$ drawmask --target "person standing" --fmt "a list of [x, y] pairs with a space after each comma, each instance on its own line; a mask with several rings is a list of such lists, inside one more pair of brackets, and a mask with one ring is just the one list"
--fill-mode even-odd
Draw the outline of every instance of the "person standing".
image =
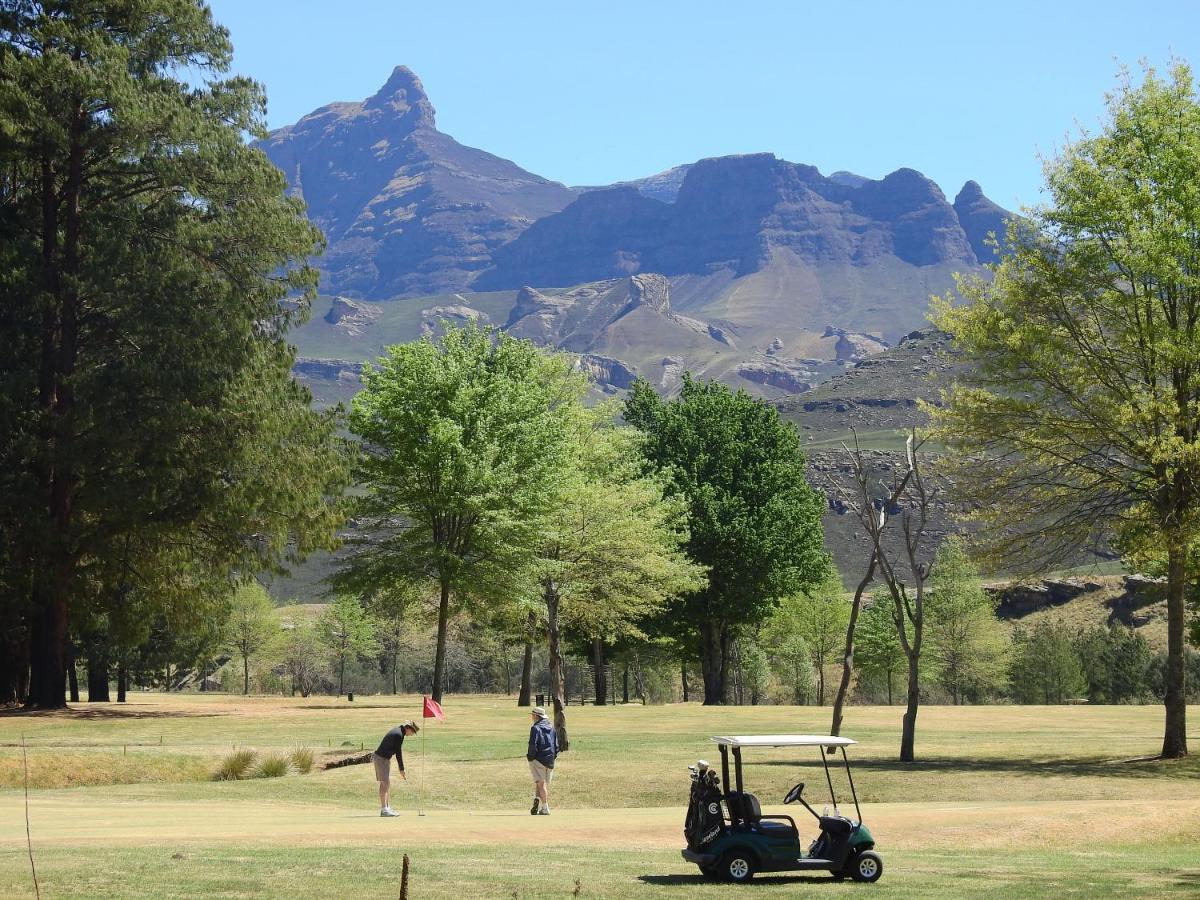
[[532, 815], [549, 815], [548, 790], [553, 776], [558, 747], [557, 734], [543, 707], [535, 707], [530, 711], [533, 722], [530, 731], [527, 753], [527, 758], [534, 784], [534, 794], [533, 803], [530, 811]]
[[387, 731], [377, 749], [372, 754], [372, 759], [378, 784], [379, 797], [381, 806], [380, 816], [393, 817], [399, 815], [390, 806], [390, 758], [395, 757], [398, 770], [401, 778], [406, 780], [402, 751], [404, 737], [419, 732], [419, 727], [414, 721], [407, 721]]

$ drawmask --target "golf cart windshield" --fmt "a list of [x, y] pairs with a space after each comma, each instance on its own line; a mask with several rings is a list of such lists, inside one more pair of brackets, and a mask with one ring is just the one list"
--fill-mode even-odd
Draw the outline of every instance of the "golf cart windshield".
[[803, 746], [844, 747], [854, 745], [856, 741], [843, 737], [815, 735], [745, 735], [741, 736], [715, 736], [710, 739], [718, 745], [729, 747], [782, 747]]

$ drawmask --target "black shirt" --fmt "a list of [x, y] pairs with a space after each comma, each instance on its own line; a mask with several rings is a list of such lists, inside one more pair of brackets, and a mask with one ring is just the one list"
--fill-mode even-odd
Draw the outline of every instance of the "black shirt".
[[402, 745], [405, 737], [404, 726], [397, 726], [388, 731], [375, 752], [381, 757], [388, 758], [395, 756], [399, 771], [404, 772], [404, 767], [402, 753]]

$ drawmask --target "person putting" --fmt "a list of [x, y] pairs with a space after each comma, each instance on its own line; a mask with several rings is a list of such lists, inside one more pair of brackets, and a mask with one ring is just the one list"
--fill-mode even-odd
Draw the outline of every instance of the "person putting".
[[534, 796], [532, 806], [530, 811], [532, 815], [549, 815], [548, 789], [553, 776], [555, 761], [558, 751], [557, 731], [547, 717], [545, 709], [541, 707], [534, 707], [531, 711], [532, 720], [527, 753], [527, 758], [534, 784]]
[[386, 734], [377, 749], [372, 753], [372, 759], [378, 784], [379, 799], [381, 805], [380, 816], [391, 817], [400, 815], [390, 807], [390, 771], [391, 757], [395, 758], [400, 777], [406, 780], [402, 751], [404, 738], [419, 732], [419, 726], [414, 721], [407, 721], [389, 730]]

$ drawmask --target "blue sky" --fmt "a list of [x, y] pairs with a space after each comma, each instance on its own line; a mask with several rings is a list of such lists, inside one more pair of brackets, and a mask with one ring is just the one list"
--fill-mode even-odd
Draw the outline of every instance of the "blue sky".
[[842, 2], [615, 0], [588, 3], [463, 0], [417, 3], [401, 0], [209, 0], [217, 20], [230, 28], [236, 50], [235, 69], [266, 84], [271, 128], [281, 126], [332, 100], [359, 100], [376, 91], [396, 64], [408, 65], [421, 77], [437, 111], [439, 128], [461, 141], [515, 161], [529, 171], [570, 184], [600, 184], [634, 178], [707, 156], [765, 151], [830, 172], [844, 168], [876, 179], [901, 166], [917, 168], [938, 182], [951, 198], [966, 179], [976, 179], [994, 200], [1010, 208], [1039, 201], [1042, 155], [1049, 155], [1080, 127], [1095, 127], [1122, 63], [1136, 70], [1141, 59], [1163, 67], [1173, 55], [1200, 66], [1200, 2], [1124, 2]]

